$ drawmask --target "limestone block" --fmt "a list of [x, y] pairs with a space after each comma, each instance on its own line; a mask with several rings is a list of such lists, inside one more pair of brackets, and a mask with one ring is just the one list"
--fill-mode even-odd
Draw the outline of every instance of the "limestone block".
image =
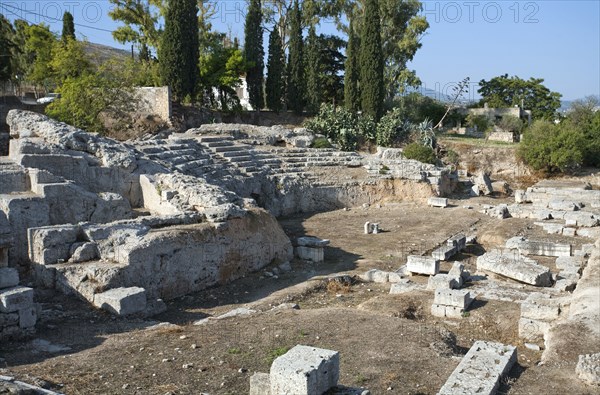
[[117, 315], [123, 316], [144, 311], [146, 308], [146, 292], [144, 288], [136, 287], [132, 287], [128, 288], [115, 288], [102, 293], [95, 294], [94, 297], [93, 304], [98, 307]]
[[446, 316], [445, 312], [446, 308], [446, 306], [433, 303], [431, 307], [431, 314], [436, 317], [444, 318]]
[[456, 247], [448, 245], [443, 245], [436, 249], [432, 252], [432, 257], [440, 261], [446, 261], [448, 260], [457, 253], [457, 251]]
[[382, 271], [377, 269], [372, 269], [360, 275], [361, 279], [368, 282], [383, 283], [387, 283], [389, 279], [389, 272]]
[[250, 390], [249, 395], [271, 395], [270, 380], [270, 375], [266, 373], [255, 372], [250, 378]]
[[129, 201], [119, 194], [114, 193], [102, 192], [96, 201], [96, 206], [90, 219], [90, 222], [101, 223], [111, 222], [117, 220], [128, 219], [132, 217], [132, 210]]
[[0, 291], [0, 313], [11, 313], [31, 306], [33, 303], [34, 290], [31, 288], [16, 286], [18, 287], [8, 288]]
[[0, 269], [0, 289], [8, 288], [17, 286], [19, 282], [19, 275], [17, 269], [13, 268], [4, 267]]
[[577, 236], [587, 237], [592, 239], [596, 239], [600, 238], [600, 227], [595, 227], [593, 228], [578, 228], [576, 232]]
[[561, 256], [571, 256], [571, 244], [558, 244], [550, 242], [546, 242], [534, 241], [529, 240], [520, 244], [519, 249], [522, 254], [529, 255], [552, 256], [560, 257]]
[[473, 182], [478, 188], [481, 193], [485, 195], [490, 195], [493, 193], [493, 189], [491, 181], [488, 174], [482, 171], [479, 171], [473, 181]]
[[429, 277], [427, 287], [427, 289], [431, 290], [440, 289], [456, 289], [460, 287], [459, 283], [457, 280], [457, 278], [449, 274], [441, 274], [437, 274]]
[[564, 218], [566, 222], [567, 220], [567, 225], [574, 224], [571, 226], [586, 227], [594, 227], [600, 225], [600, 215], [584, 211], [578, 211], [572, 212], [565, 213]]
[[536, 320], [553, 320], [557, 319], [560, 313], [560, 306], [558, 302], [552, 300], [536, 299], [538, 300], [528, 300], [524, 301], [521, 305], [521, 317]]
[[84, 243], [76, 243], [71, 246], [70, 252], [71, 258], [68, 260], [73, 263], [77, 263], [90, 261], [99, 258], [99, 253], [97, 244], [92, 242], [86, 242]]
[[303, 246], [317, 248], [322, 248], [330, 244], [330, 240], [326, 239], [321, 239], [314, 237], [300, 237], [297, 241], [298, 246]]
[[25, 329], [34, 327], [37, 321], [37, 306], [31, 306], [23, 309], [20, 309], [18, 313], [19, 317], [19, 324], [20, 328]]
[[477, 258], [477, 269], [492, 272], [518, 281], [537, 286], [547, 287], [552, 285], [552, 278], [550, 270], [531, 259], [523, 256], [513, 250], [492, 250]]
[[550, 323], [545, 321], [540, 320], [536, 320], [525, 318], [520, 318], [518, 325], [519, 337], [529, 340], [534, 341], [544, 337], [550, 328]]
[[501, 377], [507, 374], [517, 361], [517, 349], [513, 346], [484, 341], [476, 341], [447, 380], [438, 393], [438, 395], [474, 394], [481, 395], [494, 395], [500, 384]]
[[403, 279], [401, 274], [396, 272], [389, 272], [388, 275], [388, 282], [393, 283], [398, 283], [402, 281]]
[[339, 352], [301, 345], [297, 345], [285, 354], [277, 358], [273, 363], [270, 370], [270, 374], [271, 394], [320, 395], [332, 388], [336, 386], [339, 378]]
[[68, 261], [69, 255], [71, 245], [76, 242], [80, 230], [80, 226], [68, 225], [61, 225], [59, 226], [51, 226], [27, 229], [28, 237], [30, 258], [33, 262], [44, 265], [55, 264], [60, 261]]
[[460, 233], [458, 234], [453, 236], [447, 240], [447, 245], [453, 247], [455, 247], [457, 251], [460, 251], [464, 249], [466, 245], [466, 237], [464, 234]]
[[390, 289], [390, 294], [401, 294], [413, 291], [417, 288], [416, 284], [407, 279], [402, 279], [401, 281], [397, 283], [393, 283]]
[[302, 246], [298, 246], [296, 249], [297, 254], [300, 259], [311, 261], [317, 263], [324, 261], [324, 248], [315, 248]]
[[568, 211], [575, 211], [581, 208], [581, 204], [570, 201], [556, 199], [549, 201], [548, 207], [553, 210]]
[[457, 307], [462, 309], [466, 309], [472, 301], [471, 296], [469, 291], [462, 290], [436, 289], [433, 303], [448, 306], [452, 306]]
[[573, 268], [579, 269], [583, 264], [584, 262], [584, 257], [580, 256], [566, 257], [567, 256], [563, 257], [558, 257], [555, 262], [556, 267], [560, 270], [567, 270]]
[[457, 262], [454, 262], [452, 267], [448, 273], [451, 276], [455, 278], [459, 281], [459, 286], [461, 286], [463, 281], [467, 280], [470, 276], [470, 274], [467, 270], [466, 272], [464, 266], [461, 262], [455, 261]]
[[432, 257], [410, 255], [407, 259], [407, 270], [412, 273], [430, 275], [436, 275], [439, 271], [439, 260]]
[[516, 190], [515, 193], [515, 202], [520, 204], [525, 203], [529, 203], [530, 201], [528, 198], [526, 191], [522, 190]]
[[588, 384], [597, 386], [600, 385], [600, 352], [595, 354], [579, 355], [578, 362], [576, 368], [576, 372], [579, 378], [580, 379]]
[[564, 236], [575, 237], [576, 231], [576, 229], [574, 228], [563, 228], [562, 233]]
[[428, 199], [428, 205], [434, 207], [439, 207], [444, 208], [448, 206], [448, 198], [431, 197]]
[[570, 292], [574, 291], [578, 281], [578, 279], [571, 277], [567, 278], [558, 278], [553, 287], [553, 288], [563, 292]]

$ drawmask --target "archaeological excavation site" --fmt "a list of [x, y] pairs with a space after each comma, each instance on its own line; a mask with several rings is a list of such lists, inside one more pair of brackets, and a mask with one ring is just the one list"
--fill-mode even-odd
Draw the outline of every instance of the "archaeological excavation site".
[[0, 157], [0, 394], [250, 394], [254, 395], [479, 394], [600, 394], [600, 173], [546, 178], [527, 172], [506, 146], [462, 150], [460, 165], [440, 167], [405, 158], [400, 148], [374, 148], [369, 152], [349, 152], [331, 148], [312, 148], [316, 135], [301, 127], [214, 123], [180, 132], [169, 131], [120, 142], [64, 124], [32, 111], [11, 110], [5, 120], [9, 127], [8, 155]]

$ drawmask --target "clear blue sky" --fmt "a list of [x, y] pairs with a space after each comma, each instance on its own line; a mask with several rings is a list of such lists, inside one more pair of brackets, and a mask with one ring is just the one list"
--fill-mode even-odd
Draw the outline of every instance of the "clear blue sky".
[[[544, 78], [546, 87], [563, 94], [563, 99], [573, 99], [592, 94], [600, 95], [600, 0], [575, 1], [555, 0], [527, 1], [424, 1], [424, 13], [431, 26], [422, 40], [423, 45], [409, 67], [415, 69], [427, 88], [443, 91], [468, 75], [474, 83], [506, 73], [526, 79], [530, 77]], [[108, 17], [109, 0], [88, 0], [84, 1], [66, 0], [0, 0], [0, 12], [12, 20], [20, 17], [34, 23], [45, 22], [56, 32], [61, 31], [61, 23], [51, 18], [61, 18], [64, 11], [73, 12], [79, 37], [90, 41], [125, 49], [131, 48], [112, 41], [110, 31], [118, 25]], [[219, 10], [212, 21], [216, 31], [230, 32], [242, 40], [246, 0], [215, 1]], [[334, 33], [335, 28], [332, 23], [324, 22], [321, 27], [323, 32]]]

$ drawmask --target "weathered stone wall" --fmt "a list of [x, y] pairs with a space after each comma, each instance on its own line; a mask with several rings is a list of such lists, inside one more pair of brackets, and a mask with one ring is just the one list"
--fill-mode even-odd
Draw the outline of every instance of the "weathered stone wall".
[[172, 114], [170, 90], [168, 86], [163, 87], [141, 87], [136, 89], [136, 97], [138, 101], [135, 106], [135, 111], [140, 114], [149, 115], [156, 115], [166, 122], [170, 121]]
[[493, 131], [495, 132], [490, 133], [488, 137], [488, 140], [493, 141], [505, 142], [510, 143], [514, 143], [515, 141], [515, 137], [513, 133], [511, 132]]

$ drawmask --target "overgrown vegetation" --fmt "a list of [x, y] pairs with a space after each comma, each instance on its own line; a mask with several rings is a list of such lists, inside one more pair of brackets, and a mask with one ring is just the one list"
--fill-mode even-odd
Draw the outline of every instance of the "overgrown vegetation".
[[436, 164], [437, 160], [434, 150], [432, 148], [416, 142], [413, 142], [405, 147], [403, 151], [404, 156], [408, 159], [413, 159], [423, 163]]
[[579, 101], [574, 104], [571, 112], [558, 124], [545, 120], [538, 120], [524, 132], [521, 144], [519, 148], [519, 154], [522, 159], [535, 170], [543, 170], [549, 172], [567, 172], [572, 171], [582, 166], [600, 166], [600, 112], [596, 108], [598, 104], [597, 99], [590, 97], [583, 101]]

